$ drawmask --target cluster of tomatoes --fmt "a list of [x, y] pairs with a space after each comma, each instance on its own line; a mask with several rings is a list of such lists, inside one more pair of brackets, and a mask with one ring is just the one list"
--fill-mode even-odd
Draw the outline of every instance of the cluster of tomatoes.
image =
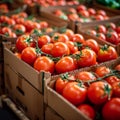
[[50, 36], [46, 34], [42, 34], [41, 31], [40, 31], [36, 29], [34, 33], [33, 31], [33, 34], [25, 34], [17, 38], [16, 45], [17, 50], [15, 54], [24, 61], [35, 68], [35, 69], [39, 71], [43, 70], [44, 71], [49, 72], [52, 74], [57, 74], [66, 72], [74, 70], [80, 68], [84, 67], [88, 67], [94, 65], [98, 63], [103, 62], [114, 59], [116, 59], [118, 56], [116, 49], [114, 47], [105, 45], [106, 46], [100, 46], [94, 39], [90, 39], [86, 40], [85, 39], [82, 34], [74, 33], [72, 30], [68, 29], [64, 29], [64, 31], [62, 30], [64, 33], [55, 32], [52, 36]]
[[68, 73], [62, 74], [58, 77], [57, 76], [56, 81], [54, 85], [54, 89], [61, 95], [71, 103], [76, 106], [77, 109], [87, 116], [92, 120], [119, 120], [120, 118], [120, 74], [120, 64], [117, 64], [114, 68], [110, 68], [104, 65], [96, 67], [97, 68], [93, 71], [86, 71], [88, 70], [79, 71], [73, 74]]
[[23, 0], [23, 3], [26, 4], [30, 5], [30, 6], [37, 3], [38, 4], [41, 6], [47, 7], [50, 6], [57, 6], [61, 5], [59, 6], [70, 5], [75, 5], [80, 3], [76, 0]]
[[2, 34], [6, 36], [11, 38], [15, 38], [23, 34], [26, 34], [32, 32], [34, 29], [38, 29], [47, 33], [53, 32], [54, 31], [54, 27], [53, 29], [51, 25], [51, 28], [50, 25], [47, 21], [43, 20], [41, 20], [37, 18], [32, 15], [28, 15], [25, 11], [21, 12], [20, 12], [16, 14], [12, 14], [11, 16], [1, 15], [0, 18], [0, 34]]
[[95, 20], [104, 20], [109, 19], [109, 17], [105, 11], [103, 10], [97, 10], [93, 8], [89, 8], [82, 4], [79, 5], [75, 8], [71, 7], [66, 10], [68, 11], [64, 11], [60, 9], [57, 9], [52, 12], [57, 16], [63, 19], [68, 20], [76, 21], [81, 22], [89, 22]]
[[118, 45], [120, 42], [120, 23], [114, 24], [116, 23], [110, 22], [108, 23], [104, 24], [106, 25], [99, 24], [101, 25], [97, 25], [92, 29], [90, 29], [85, 32], [88, 34], [93, 35], [100, 39], [107, 41], [115, 45]]

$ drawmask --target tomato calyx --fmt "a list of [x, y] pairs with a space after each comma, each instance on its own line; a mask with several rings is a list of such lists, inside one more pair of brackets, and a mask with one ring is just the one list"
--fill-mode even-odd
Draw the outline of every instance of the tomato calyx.
[[105, 44], [105, 45], [100, 48], [104, 51], [107, 51], [109, 47], [109, 46]]
[[35, 34], [37, 36], [42, 36], [43, 34], [36, 29], [34, 29], [32, 34], [34, 35]]
[[61, 79], [64, 81], [65, 80], [70, 81], [74, 81], [74, 80], [69, 78], [70, 75], [67, 73], [60, 75]]

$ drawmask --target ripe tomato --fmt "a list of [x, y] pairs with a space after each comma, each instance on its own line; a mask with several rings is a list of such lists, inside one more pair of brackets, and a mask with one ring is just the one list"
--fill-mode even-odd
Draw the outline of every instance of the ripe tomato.
[[93, 30], [87, 30], [87, 32], [86, 33], [90, 35], [96, 36], [97, 32], [96, 31], [92, 29]]
[[99, 15], [106, 16], [106, 12], [103, 10], [97, 10], [97, 14]]
[[37, 57], [37, 52], [36, 54], [35, 48], [31, 47], [27, 47], [22, 51], [21, 55], [21, 59], [27, 63], [31, 65], [33, 65], [33, 64]]
[[46, 28], [49, 26], [48, 22], [44, 21], [40, 21], [40, 23], [41, 29]]
[[108, 30], [110, 29], [115, 30], [116, 28], [116, 24], [112, 22], [111, 22], [109, 23], [108, 23], [105, 25]]
[[113, 92], [113, 96], [118, 97], [120, 98], [120, 80], [119, 78], [119, 82], [114, 82], [112, 85]]
[[106, 35], [106, 40], [111, 43], [117, 45], [120, 41], [119, 41], [117, 32], [113, 31], [115, 32], [107, 32]]
[[81, 10], [83, 11], [79, 11], [78, 13], [81, 17], [85, 17], [88, 18], [90, 16], [88, 10]]
[[120, 64], [119, 64], [115, 66], [115, 70], [119, 70], [120, 72]]
[[22, 50], [29, 46], [34, 47], [35, 45], [33, 39], [28, 35], [22, 35], [18, 37], [16, 43], [16, 47], [19, 52], [22, 52]]
[[86, 6], [81, 4], [82, 5], [77, 6], [76, 10], [77, 8], [77, 12], [84, 10], [87, 10], [87, 7]]
[[90, 15], [95, 15], [96, 14], [96, 10], [93, 8], [89, 8], [87, 9]]
[[40, 48], [44, 45], [51, 42], [51, 39], [49, 35], [41, 35], [43, 36], [39, 36], [38, 39], [38, 47]]
[[79, 15], [74, 13], [75, 14], [69, 14], [67, 15], [69, 20], [73, 21], [77, 21], [79, 19]]
[[95, 20], [99, 21], [100, 20], [104, 20], [104, 17], [103, 16], [98, 14], [99, 15], [95, 15]]
[[56, 63], [55, 68], [57, 73], [62, 73], [71, 71], [77, 69], [77, 65], [75, 60], [72, 58], [68, 56], [64, 56], [66, 57], [63, 57]]
[[3, 27], [1, 30], [1, 34], [3, 34], [7, 36], [8, 36], [12, 33], [12, 29], [8, 27]]
[[120, 81], [119, 77], [118, 79], [117, 76], [113, 76], [115, 75], [111, 76], [110, 76], [105, 79], [111, 86], [113, 84]]
[[70, 82], [64, 87], [63, 92], [62, 94], [64, 98], [65, 98], [70, 102], [75, 105], [78, 105], [82, 103], [86, 100], [87, 94], [87, 88], [83, 85], [80, 86], [79, 83], [75, 82]]
[[104, 103], [108, 100], [109, 100], [112, 94], [112, 89], [111, 85], [106, 82], [100, 81], [96, 82], [95, 82], [91, 84], [90, 85], [88, 89], [88, 97], [90, 101], [94, 104], [99, 105]]
[[95, 30], [99, 33], [104, 33], [104, 35], [107, 31], [106, 27], [103, 25], [97, 25], [95, 28]]
[[76, 44], [75, 46], [75, 43], [71, 41], [67, 41], [66, 43], [70, 50], [70, 54], [73, 54], [78, 51], [78, 48]]
[[99, 44], [93, 39], [89, 39], [85, 41], [85, 46], [89, 47], [90, 48], [97, 54], [100, 48]]
[[110, 68], [109, 68], [105, 66], [100, 66], [96, 68], [95, 72], [99, 77], [103, 77], [111, 72]]
[[117, 26], [115, 30], [119, 35], [120, 33], [120, 26]]
[[105, 45], [103, 46], [102, 46], [98, 52], [97, 57], [98, 62], [103, 62], [111, 60], [116, 59], [118, 56], [117, 52], [114, 47]]
[[79, 111], [80, 109], [80, 113], [81, 112], [86, 116], [90, 118], [92, 120], [96, 119], [95, 118], [95, 111], [92, 106], [91, 106], [88, 104], [82, 104], [77, 107], [78, 109]]
[[41, 49], [41, 51], [45, 53], [50, 55], [51, 53], [51, 51], [53, 47], [53, 43], [50, 43], [43, 45]]
[[72, 80], [73, 82], [75, 79], [76, 78], [72, 75], [70, 75], [66, 73], [67, 74], [63, 74], [58, 77], [55, 83], [55, 89], [58, 93], [62, 94], [64, 88], [68, 82]]
[[77, 61], [80, 68], [83, 67], [88, 67], [92, 65], [95, 65], [96, 63], [96, 54], [93, 50], [85, 48], [86, 49], [81, 50], [81, 54], [80, 51], [79, 51], [74, 54], [80, 57], [76, 59], [78, 60]]
[[34, 64], [33, 68], [34, 66], [34, 70], [35, 69], [38, 71], [42, 71], [42, 70], [46, 72], [50, 72], [52, 75], [54, 72], [55, 64], [53, 60], [46, 56], [40, 56], [35, 60]]
[[55, 57], [62, 57], [64, 55], [69, 55], [70, 53], [70, 49], [69, 48], [65, 43], [61, 42], [56, 42], [56, 44], [55, 42], [51, 51], [52, 56]]
[[0, 23], [7, 22], [9, 18], [8, 16], [2, 15], [0, 17]]
[[93, 73], [86, 71], [81, 71], [75, 74], [76, 79], [80, 80], [84, 82], [86, 82], [92, 80], [96, 80], [95, 74], [94, 76]]
[[120, 98], [113, 98], [107, 102], [103, 107], [102, 109], [102, 113], [104, 120], [119, 120], [120, 118], [120, 108], [119, 110], [120, 106]]

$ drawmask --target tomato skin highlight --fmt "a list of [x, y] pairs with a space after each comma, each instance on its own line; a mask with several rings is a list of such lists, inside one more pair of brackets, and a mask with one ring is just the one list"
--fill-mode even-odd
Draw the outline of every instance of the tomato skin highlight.
[[113, 98], [105, 104], [102, 109], [102, 113], [104, 120], [120, 120], [120, 98]]
[[87, 90], [83, 85], [82, 87], [78, 86], [78, 83], [76, 82], [71, 82], [69, 83], [64, 87], [63, 92], [62, 94], [64, 98], [65, 98], [70, 102], [75, 105], [78, 105], [82, 103], [86, 100], [87, 94]]

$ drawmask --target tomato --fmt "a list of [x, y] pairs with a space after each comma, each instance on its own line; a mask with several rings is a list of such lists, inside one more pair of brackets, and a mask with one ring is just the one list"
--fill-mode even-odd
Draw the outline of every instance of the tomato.
[[109, 23], [108, 23], [105, 25], [108, 30], [110, 29], [115, 30], [116, 28], [116, 24], [112, 22], [111, 22]]
[[26, 18], [28, 17], [28, 14], [27, 13], [23, 11], [24, 12], [20, 12], [19, 15], [18, 13], [19, 17]]
[[77, 69], [77, 65], [75, 60], [72, 58], [68, 56], [64, 56], [66, 57], [63, 57], [56, 63], [55, 68], [57, 73], [62, 73], [71, 71]]
[[75, 14], [69, 14], [67, 15], [69, 20], [76, 21], [78, 18], [79, 20], [79, 15], [74, 13]]
[[110, 76], [105, 79], [110, 85], [114, 85], [113, 84], [120, 81], [119, 77], [118, 79], [117, 76], [113, 76], [115, 75], [111, 76]]
[[88, 18], [90, 16], [88, 10], [81, 10], [83, 11], [79, 11], [78, 14], [82, 17], [87, 17]]
[[105, 11], [101, 9], [102, 10], [97, 10], [97, 14], [99, 15], [106, 16], [106, 12]]
[[93, 8], [89, 8], [87, 9], [90, 15], [95, 15], [96, 14], [96, 10]]
[[23, 24], [24, 26], [25, 19], [23, 18], [17, 18], [16, 21], [17, 24]]
[[77, 33], [73, 35], [72, 41], [75, 42], [81, 43], [81, 44], [85, 42], [84, 38], [82, 34], [77, 34]]
[[76, 9], [71, 7], [72, 8], [68, 8], [68, 12], [73, 13], [77, 13], [77, 10]]
[[8, 27], [4, 27], [1, 29], [1, 33], [7, 36], [8, 36], [12, 33], [12, 29]]
[[41, 29], [46, 28], [49, 26], [48, 22], [44, 21], [40, 21], [40, 23]]
[[43, 36], [39, 36], [38, 39], [38, 47], [40, 48], [44, 45], [51, 42], [51, 39], [49, 35], [41, 35]]
[[55, 64], [53, 60], [46, 56], [39, 56], [35, 61], [33, 66], [34, 68], [35, 69], [40, 72], [41, 71], [50, 72], [52, 75], [54, 72]]
[[120, 26], [117, 26], [115, 30], [119, 35], [120, 32]]
[[24, 25], [20, 24], [18, 24], [14, 25], [14, 28], [13, 28], [15, 31], [17, 35], [21, 35], [26, 32], [26, 29]]
[[118, 34], [114, 31], [115, 32], [107, 32], [106, 35], [106, 40], [111, 43], [116, 45], [120, 42], [118, 38]]
[[97, 25], [95, 28], [96, 31], [100, 33], [104, 33], [104, 35], [107, 31], [106, 27], [103, 25]]
[[118, 58], [118, 56], [117, 52], [114, 47], [105, 45], [103, 46], [102, 46], [98, 52], [97, 57], [98, 62], [103, 62], [111, 60]]
[[111, 72], [110, 68], [105, 66], [100, 66], [96, 68], [95, 72], [99, 77], [103, 77]]
[[98, 33], [97, 32], [96, 37], [102, 40], [106, 40], [106, 37], [104, 33]]
[[106, 82], [100, 81], [92, 83], [91, 83], [89, 87], [88, 88], [88, 97], [90, 101], [94, 104], [99, 105], [104, 103], [108, 100], [109, 100], [112, 94], [112, 89], [111, 85]]
[[99, 21], [100, 20], [104, 20], [104, 17], [101, 15], [96, 15], [95, 18], [95, 20]]
[[18, 37], [16, 43], [16, 47], [19, 52], [22, 52], [22, 50], [29, 46], [34, 47], [33, 40], [29, 35], [22, 35]]
[[64, 87], [63, 92], [62, 94], [64, 98], [65, 98], [70, 102], [75, 105], [78, 105], [82, 103], [86, 100], [87, 94], [87, 88], [83, 85], [80, 86], [79, 83], [75, 82], [71, 82], [69, 83]]
[[58, 77], [55, 83], [55, 89], [58, 93], [62, 94], [64, 88], [69, 81], [74, 81], [75, 79], [76, 78], [72, 75], [70, 75], [66, 73], [67, 74], [63, 74]]
[[80, 109], [80, 113], [81, 112], [86, 116], [90, 118], [92, 120], [96, 119], [95, 118], [95, 114], [96, 114], [94, 109], [93, 108], [93, 107], [88, 104], [82, 104], [77, 107], [78, 109], [79, 111]]
[[13, 26], [16, 24], [15, 20], [11, 18], [10, 18], [6, 21], [8, 25]]
[[53, 43], [49, 43], [44, 45], [43, 45], [41, 49], [41, 51], [47, 54], [51, 54], [51, 51], [53, 47]]
[[115, 66], [115, 70], [116, 70], [120, 71], [120, 64], [119, 64]]
[[87, 30], [87, 32], [86, 33], [90, 35], [96, 36], [97, 32], [94, 30]]
[[62, 57], [64, 55], [69, 55], [70, 53], [70, 49], [69, 48], [65, 43], [61, 42], [56, 42], [56, 44], [55, 42], [51, 51], [52, 56], [55, 57]]
[[93, 39], [88, 39], [85, 41], [85, 45], [90, 48], [97, 54], [100, 48], [99, 44]]
[[77, 6], [76, 10], [77, 8], [77, 12], [84, 10], [87, 10], [87, 7], [86, 6], [81, 4], [82, 5]]
[[95, 65], [96, 63], [96, 54], [93, 50], [85, 48], [86, 49], [81, 50], [81, 52], [79, 51], [74, 54], [77, 56], [79, 56], [79, 58], [77, 58], [77, 61], [80, 68], [83, 67], [88, 67], [92, 65]]
[[86, 82], [92, 80], [96, 80], [96, 78], [94, 74], [90, 72], [86, 71], [81, 71], [75, 74], [76, 79], [80, 80], [84, 82]]
[[103, 107], [102, 109], [102, 113], [104, 120], [119, 120], [120, 118], [120, 108], [119, 110], [120, 106], [120, 98], [113, 98], [107, 102]]
[[5, 16], [6, 15], [1, 15], [0, 17], [0, 21], [1, 23], [6, 22], [8, 21], [9, 17]]
[[27, 63], [31, 65], [33, 65], [33, 64], [37, 57], [37, 52], [36, 54], [35, 48], [31, 47], [27, 47], [22, 51], [21, 55], [21, 59]]
[[66, 43], [70, 50], [70, 54], [73, 54], [78, 51], [78, 47], [77, 46], [74, 42], [70, 41], [67, 41]]
[[120, 80], [119, 78], [119, 82], [114, 82], [112, 85], [113, 92], [113, 96], [118, 97], [120, 98]]

